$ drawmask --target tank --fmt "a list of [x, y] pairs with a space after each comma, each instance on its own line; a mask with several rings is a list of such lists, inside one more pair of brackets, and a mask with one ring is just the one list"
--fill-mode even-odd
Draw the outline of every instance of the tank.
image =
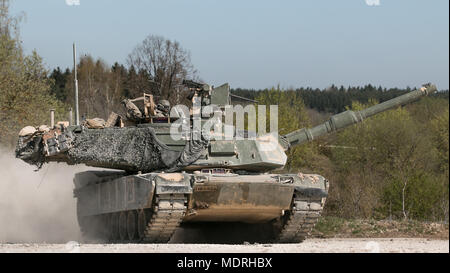
[[[181, 223], [210, 222], [238, 222], [269, 226], [268, 241], [282, 243], [298, 243], [306, 238], [321, 215], [329, 191], [329, 180], [317, 174], [282, 174], [273, 172], [284, 167], [287, 160], [286, 151], [296, 145], [300, 145], [325, 135], [360, 122], [376, 114], [414, 101], [435, 91], [436, 87], [429, 83], [419, 89], [361, 111], [348, 111], [332, 116], [328, 121], [313, 128], [300, 129], [286, 135], [268, 134], [258, 134], [225, 124], [221, 116], [211, 119], [212, 114], [231, 106], [232, 95], [227, 84], [215, 88], [206, 84], [184, 81], [190, 92], [189, 97], [198, 108], [193, 107], [184, 112], [181, 106], [171, 108], [168, 102], [155, 103], [152, 95], [145, 94], [140, 98], [122, 101], [126, 110], [123, 116], [113, 113], [106, 122], [100, 119], [86, 120], [79, 126], [69, 126], [64, 121], [52, 126], [26, 127], [20, 131], [15, 156], [39, 168], [47, 162], [64, 162], [68, 164], [83, 164], [112, 170], [89, 171], [76, 174], [74, 180], [74, 196], [77, 200], [77, 216], [81, 231], [88, 238], [99, 238], [113, 242], [167, 243]], [[207, 132], [197, 125], [212, 121], [213, 129]], [[212, 105], [217, 106], [207, 114], [201, 113], [205, 108]], [[223, 139], [225, 132], [232, 132], [233, 139]]]

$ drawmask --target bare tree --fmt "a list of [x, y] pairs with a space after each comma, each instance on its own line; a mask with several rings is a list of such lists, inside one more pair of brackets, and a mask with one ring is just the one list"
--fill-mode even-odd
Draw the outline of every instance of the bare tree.
[[[121, 109], [120, 102], [122, 99], [122, 82], [125, 77], [125, 71], [120, 71], [120, 68], [117, 64], [111, 68], [101, 59], [95, 59], [89, 55], [81, 56], [78, 66], [79, 97], [80, 103], [80, 114], [88, 118], [100, 117], [106, 119], [112, 111], [118, 111]], [[71, 95], [73, 88], [73, 72], [66, 86], [67, 93]], [[68, 96], [67, 102], [73, 106], [73, 96]]]
[[[161, 36], [149, 35], [142, 43], [138, 45], [128, 57], [128, 66], [134, 66], [138, 71], [145, 70], [149, 76], [149, 81], [154, 81], [158, 87], [158, 90], [151, 90], [155, 93], [160, 96], [173, 102], [177, 102], [177, 88], [181, 83], [184, 78], [195, 76], [196, 72], [190, 60], [190, 54], [187, 50], [183, 49], [177, 41], [168, 40]], [[138, 90], [138, 92], [142, 92], [146, 90]]]

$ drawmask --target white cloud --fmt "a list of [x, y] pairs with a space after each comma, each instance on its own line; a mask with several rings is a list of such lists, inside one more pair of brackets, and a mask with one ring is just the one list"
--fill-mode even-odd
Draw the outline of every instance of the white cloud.
[[369, 6], [380, 6], [380, 0], [365, 0], [366, 4]]
[[80, 0], [65, 0], [66, 4], [70, 6], [79, 6], [80, 4]]

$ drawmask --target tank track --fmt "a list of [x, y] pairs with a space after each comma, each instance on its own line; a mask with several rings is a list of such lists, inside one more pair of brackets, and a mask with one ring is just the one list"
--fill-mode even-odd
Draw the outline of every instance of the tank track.
[[279, 243], [299, 243], [306, 239], [306, 238], [312, 230], [320, 217], [323, 209], [323, 201], [298, 200], [294, 199], [293, 202], [292, 209], [285, 214], [281, 220], [282, 222], [282, 226], [277, 237], [276, 242]]
[[[187, 212], [187, 197], [183, 194], [156, 195], [154, 201], [152, 208], [136, 211], [126, 211], [88, 217], [83, 217], [79, 219], [81, 229], [83, 234], [93, 238], [103, 238], [112, 243], [167, 243], [180, 225]], [[305, 240], [314, 227], [321, 215], [323, 208], [324, 200], [310, 200], [298, 199], [294, 197], [290, 210], [285, 211], [285, 214], [275, 222], [273, 224], [275, 236], [268, 240], [274, 243], [299, 243]], [[132, 232], [135, 235], [126, 239], [117, 235], [120, 224], [120, 215], [123, 213], [133, 213], [136, 218], [135, 227]], [[92, 228], [94, 223], [96, 228]]]
[[[171, 238], [182, 221], [187, 209], [186, 204], [187, 198], [184, 194], [173, 195], [159, 195], [155, 197], [155, 201], [152, 208], [136, 211], [125, 211], [78, 218], [80, 229], [84, 238], [88, 242], [95, 242], [99, 240], [103, 240], [112, 243], [167, 243]], [[127, 227], [126, 216], [123, 220], [121, 214], [127, 215], [132, 214], [135, 216], [131, 230]], [[125, 226], [123, 234], [127, 234], [121, 236], [120, 233], [121, 226]], [[129, 233], [133, 234], [130, 237]]]
[[179, 195], [158, 195], [155, 204], [152, 216], [145, 229], [144, 234], [143, 242], [150, 243], [167, 243], [181, 223], [187, 209], [185, 205], [187, 198], [181, 194]]

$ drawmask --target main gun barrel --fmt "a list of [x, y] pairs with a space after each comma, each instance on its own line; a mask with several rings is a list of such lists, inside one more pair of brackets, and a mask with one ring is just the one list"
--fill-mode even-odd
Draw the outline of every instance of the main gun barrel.
[[349, 110], [332, 116], [329, 120], [324, 123], [310, 129], [308, 128], [297, 130], [285, 135], [286, 140], [291, 146], [301, 144], [312, 140], [323, 135], [331, 133], [338, 130], [363, 121], [365, 119], [384, 111], [415, 101], [421, 97], [432, 93], [437, 90], [435, 85], [427, 84], [421, 88], [403, 95], [384, 102], [365, 109], [360, 111], [353, 111]]

